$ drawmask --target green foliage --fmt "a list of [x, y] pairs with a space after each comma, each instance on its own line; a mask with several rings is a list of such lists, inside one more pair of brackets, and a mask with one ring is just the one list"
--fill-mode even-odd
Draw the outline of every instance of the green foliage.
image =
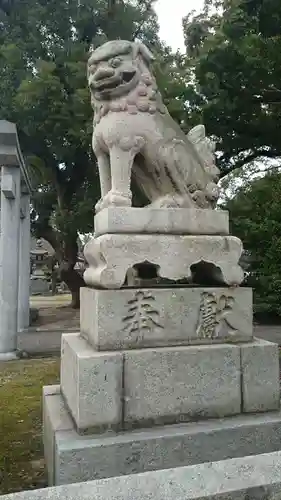
[[170, 107], [174, 118], [184, 125], [190, 118], [190, 109], [186, 105], [188, 93], [193, 92], [189, 83], [189, 69], [184, 58], [178, 54], [175, 58], [159, 40], [157, 19], [153, 8], [154, 0], [67, 0], [0, 0], [0, 69], [2, 77], [0, 83], [0, 117], [17, 123], [21, 147], [30, 173], [34, 190], [31, 219], [33, 231], [37, 237], [44, 237], [54, 247], [60, 266], [61, 277], [73, 291], [73, 303], [78, 303], [79, 297], [78, 288], [83, 282], [81, 277], [74, 276], [73, 270], [77, 257], [77, 234], [93, 232], [93, 208], [99, 197], [100, 190], [95, 158], [91, 149], [92, 112], [86, 78], [86, 63], [90, 49], [108, 40], [119, 38], [143, 41], [156, 55], [155, 68], [160, 81], [166, 104]]
[[154, 70], [159, 89], [162, 95], [171, 115], [181, 126], [183, 130], [187, 133], [192, 126], [196, 125], [200, 121], [201, 115], [200, 107], [202, 104], [201, 99], [196, 92], [193, 81], [193, 71], [189, 61], [184, 55], [179, 53], [173, 54], [169, 50], [164, 48], [164, 50], [160, 51], [156, 55], [156, 60], [154, 64]]
[[[242, 240], [246, 251], [245, 260], [248, 265], [247, 283], [255, 288], [255, 307], [257, 312], [281, 315], [281, 281], [280, 264], [281, 234], [280, 230], [281, 214], [280, 207], [281, 177], [273, 165], [280, 165], [281, 147], [279, 135], [281, 120], [281, 2], [277, 0], [205, 0], [204, 10], [198, 15], [191, 14], [183, 21], [187, 56], [194, 73], [194, 84], [196, 93], [201, 99], [201, 118], [206, 126], [208, 133], [213, 135], [218, 142], [218, 163], [222, 173], [222, 184], [224, 188], [230, 188], [233, 198], [224, 200], [231, 216], [231, 231]], [[254, 163], [258, 159], [262, 160], [263, 170], [272, 169], [264, 178], [255, 180], [259, 175], [260, 163]], [[196, 107], [197, 103], [190, 101], [190, 107]]]
[[[281, 120], [281, 0], [224, 0], [218, 1], [206, 0], [202, 14], [188, 16], [184, 21], [185, 38], [188, 57], [195, 68], [195, 79], [197, 94], [203, 99], [202, 119], [206, 125], [208, 132], [214, 135], [220, 142], [219, 148], [222, 152], [219, 162], [223, 174], [257, 158], [275, 158], [281, 156], [281, 145], [279, 135]], [[219, 6], [219, 11], [213, 9]]]
[[[91, 149], [92, 112], [86, 78], [86, 63], [90, 50], [107, 40], [120, 38], [132, 40], [136, 38], [144, 42], [156, 54], [162, 54], [167, 72], [173, 64], [173, 71], [182, 86], [181, 71], [177, 69], [167, 49], [160, 43], [156, 15], [153, 9], [154, 0], [65, 0], [0, 0], [0, 69], [1, 73], [0, 90], [0, 116], [17, 124], [21, 146], [30, 174], [34, 190], [31, 219], [33, 232], [38, 237], [44, 237], [54, 247], [60, 266], [61, 277], [73, 291], [73, 304], [78, 304], [79, 298], [78, 288], [83, 284], [82, 277], [75, 277], [73, 269], [77, 258], [77, 234], [93, 232], [93, 208], [99, 197], [100, 190], [95, 158]], [[169, 94], [170, 79], [163, 74], [163, 82], [168, 103], [176, 100]], [[178, 107], [174, 114], [180, 114]]]
[[280, 206], [281, 192], [281, 174], [276, 170], [263, 177], [245, 185], [238, 191], [235, 197], [226, 204], [226, 208], [230, 211], [231, 232], [242, 240], [246, 251], [247, 261], [249, 265], [247, 283], [255, 288], [255, 310], [260, 313], [270, 313], [281, 316], [281, 214]]
[[95, 159], [91, 149], [92, 113], [86, 79], [86, 62], [90, 48], [106, 40], [116, 38], [141, 39], [153, 50], [161, 50], [161, 45], [157, 34], [158, 28], [156, 16], [152, 8], [154, 0], [146, 1], [71, 0], [0, 0], [0, 20], [1, 24], [0, 43], [0, 117], [17, 123], [21, 145], [31, 176], [35, 191], [32, 216], [33, 229], [38, 236], [46, 237], [62, 257], [62, 242], [65, 238], [74, 241], [78, 231], [87, 232], [93, 230], [93, 207], [99, 196], [99, 183]]
[[32, 217], [33, 228], [37, 235], [46, 237], [52, 244], [61, 242], [66, 234], [93, 231], [93, 207], [99, 196], [99, 182], [96, 167], [96, 161], [91, 150], [92, 112], [86, 78], [86, 62], [90, 48], [108, 39], [121, 38], [132, 39], [137, 38], [145, 42], [156, 55], [155, 70], [166, 102], [176, 120], [183, 124], [192, 121], [187, 103], [188, 97], [193, 91], [185, 58], [178, 54], [174, 56], [159, 42], [157, 20], [153, 8], [153, 0], [110, 1], [104, 0], [50, 0], [46, 2], [42, 0], [0, 0], [0, 19], [2, 26], [0, 37], [0, 67], [2, 76], [0, 84], [0, 117], [16, 122], [19, 130], [20, 142], [30, 171], [35, 192]]

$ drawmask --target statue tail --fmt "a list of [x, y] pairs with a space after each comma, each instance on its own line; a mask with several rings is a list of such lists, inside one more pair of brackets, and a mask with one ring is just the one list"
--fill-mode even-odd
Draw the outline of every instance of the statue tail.
[[187, 135], [187, 139], [191, 142], [196, 150], [199, 157], [202, 162], [203, 167], [205, 171], [210, 178], [210, 180], [216, 180], [220, 173], [218, 169], [215, 164], [215, 142], [206, 137], [205, 130], [205, 126], [200, 124], [194, 127], [189, 131]]

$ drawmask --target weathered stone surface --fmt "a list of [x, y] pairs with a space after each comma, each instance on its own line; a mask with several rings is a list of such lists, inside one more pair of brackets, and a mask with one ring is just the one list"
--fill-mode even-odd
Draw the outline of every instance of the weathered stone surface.
[[223, 461], [149, 472], [86, 482], [78, 484], [71, 484], [49, 489], [21, 492], [3, 496], [2, 500], [24, 500], [35, 499], [57, 500], [62, 498], [66, 500], [86, 500], [93, 499], [106, 500], [110, 499], [115, 500], [125, 499], [148, 500], [152, 498], [156, 500], [174, 500], [176, 491], [177, 500], [235, 500], [249, 499], [254, 500], [280, 500], [281, 477], [280, 473], [281, 459], [280, 452], [266, 454], [232, 459]]
[[280, 500], [281, 480], [280, 470], [281, 466], [281, 451], [257, 456], [235, 458], [223, 461], [200, 464], [189, 466], [118, 477], [75, 484], [66, 485], [55, 488], [23, 492], [3, 496], [2, 500], [23, 500], [36, 499], [57, 500], [61, 499], [68, 500], [106, 500], [110, 499], [139, 500], [175, 500], [175, 493], [177, 500], [224, 500]]
[[156, 500], [175, 500], [175, 491], [177, 500], [239, 500], [243, 500], [247, 498], [253, 500], [280, 500], [281, 478], [280, 472], [281, 462], [281, 452], [229, 459], [224, 461], [200, 464], [189, 466], [111, 478], [102, 480], [91, 481], [78, 484], [70, 484], [51, 489], [45, 489], [18, 493], [2, 496], [3, 500], [23, 500], [36, 499], [57, 500], [63, 498], [67, 500], [86, 500], [93, 499], [106, 500], [110, 499], [115, 500], [125, 499], [148, 500], [152, 498]]
[[[56, 442], [54, 462], [47, 463], [48, 469], [55, 463], [55, 485], [63, 484], [124, 475], [195, 464], [276, 451], [281, 450], [281, 414], [277, 412], [264, 414], [239, 416], [179, 425], [175, 425], [115, 434], [111, 433], [98, 436], [79, 436], [75, 430], [65, 430], [56, 432]], [[61, 398], [57, 395], [52, 397]]]
[[153, 234], [175, 234], [212, 235], [225, 235], [229, 234], [229, 216], [227, 211], [220, 210], [196, 209], [164, 208], [160, 208], [146, 207], [142, 208], [122, 207], [110, 207], [99, 212], [95, 217], [95, 237], [105, 234], [131, 233], [136, 234], [140, 233]]
[[123, 412], [125, 423], [129, 425], [147, 425], [152, 422], [159, 423], [174, 423], [191, 419], [214, 417], [223, 417], [228, 415], [239, 414], [241, 410], [240, 372], [240, 349], [236, 345], [203, 346], [134, 350], [125, 352], [124, 377], [124, 390], [125, 400]]
[[80, 432], [100, 432], [104, 429], [111, 428], [116, 429], [178, 423], [196, 418], [219, 417], [241, 413], [240, 356], [240, 348], [235, 345], [222, 344], [213, 346], [175, 347], [114, 352], [96, 352], [77, 334], [66, 334], [62, 340], [61, 389], [67, 405]]
[[30, 291], [31, 295], [42, 295], [47, 294], [50, 290], [50, 286], [47, 280], [48, 279], [36, 278], [31, 278], [30, 281]]
[[95, 352], [84, 339], [77, 334], [63, 334], [62, 339], [61, 374], [61, 387], [64, 398], [78, 429], [82, 431], [89, 428], [98, 429], [113, 427], [121, 423], [122, 375], [123, 364], [122, 359], [122, 354], [117, 352], [107, 353]]
[[90, 55], [88, 67], [88, 81], [91, 93], [91, 101], [95, 112], [94, 116], [93, 147], [98, 163], [102, 198], [96, 207], [96, 211], [111, 206], [131, 206], [132, 201], [131, 178], [148, 201], [159, 207], [189, 207], [214, 208], [219, 195], [218, 183], [219, 171], [215, 164], [214, 143], [206, 138], [204, 125], [195, 126], [186, 136], [177, 123], [173, 120], [164, 104], [151, 71], [152, 54], [143, 44], [120, 40], [114, 40], [98, 48]]
[[[4, 166], [8, 160], [3, 153], [2, 141], [0, 141], [0, 159], [4, 158], [0, 168], [1, 184], [0, 198], [1, 200], [0, 223], [1, 227], [0, 248], [0, 344], [0, 360], [10, 360], [16, 358], [18, 323], [18, 295], [19, 273], [20, 213], [20, 193], [21, 173], [19, 167], [15, 166]], [[3, 123], [0, 119], [0, 133]], [[11, 197], [14, 190], [15, 196]], [[13, 150], [15, 148], [8, 148]]]
[[115, 290], [100, 290], [89, 288], [81, 288], [80, 326], [81, 335], [98, 350], [127, 349], [133, 348], [196, 344], [248, 341], [252, 339], [252, 290], [248, 288], [213, 288], [190, 287], [184, 288], [126, 289], [121, 289], [117, 294]]
[[243, 401], [243, 412], [262, 412], [279, 409], [280, 405], [279, 358], [279, 349], [278, 345], [264, 340], [256, 339], [254, 342], [247, 345], [241, 346], [241, 367], [243, 375], [242, 381]]
[[64, 402], [60, 395], [60, 385], [55, 385], [53, 386], [47, 386], [43, 387], [43, 439], [45, 459], [48, 466], [47, 468], [48, 474], [48, 485], [51, 486], [55, 485], [55, 476], [54, 478], [55, 465], [54, 461], [55, 457], [55, 436], [56, 432], [66, 430], [72, 430], [73, 426], [71, 419], [68, 413], [64, 408]]
[[85, 245], [84, 254], [89, 265], [84, 274], [84, 279], [87, 285], [95, 287], [110, 288], [119, 288], [124, 284], [127, 272], [131, 268], [137, 264], [147, 261], [158, 267], [158, 276], [172, 280], [179, 280], [186, 279], [196, 281], [196, 274], [193, 267], [193, 274], [191, 267], [199, 263], [206, 263], [201, 278], [199, 272], [199, 281], [205, 285], [240, 285], [245, 275], [238, 264], [242, 251], [242, 243], [238, 238], [231, 236], [190, 236], [168, 235], [145, 235], [107, 234], [91, 240]]

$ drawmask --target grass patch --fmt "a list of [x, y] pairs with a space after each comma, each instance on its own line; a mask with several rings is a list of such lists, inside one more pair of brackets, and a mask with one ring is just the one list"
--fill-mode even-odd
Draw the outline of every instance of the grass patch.
[[17, 491], [37, 488], [47, 486], [47, 481], [43, 454], [42, 431], [42, 386], [51, 384], [58, 383], [60, 362], [59, 358], [47, 359], [23, 360], [12, 362], [0, 363], [0, 494], [11, 493]]

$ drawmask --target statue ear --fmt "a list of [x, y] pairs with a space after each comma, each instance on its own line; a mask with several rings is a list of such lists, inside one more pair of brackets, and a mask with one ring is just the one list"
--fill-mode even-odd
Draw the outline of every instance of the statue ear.
[[151, 51], [141, 42], [139, 41], [137, 41], [133, 43], [133, 49], [135, 57], [139, 54], [141, 54], [142, 57], [147, 64], [150, 64], [153, 60], [154, 62], [155, 58]]

